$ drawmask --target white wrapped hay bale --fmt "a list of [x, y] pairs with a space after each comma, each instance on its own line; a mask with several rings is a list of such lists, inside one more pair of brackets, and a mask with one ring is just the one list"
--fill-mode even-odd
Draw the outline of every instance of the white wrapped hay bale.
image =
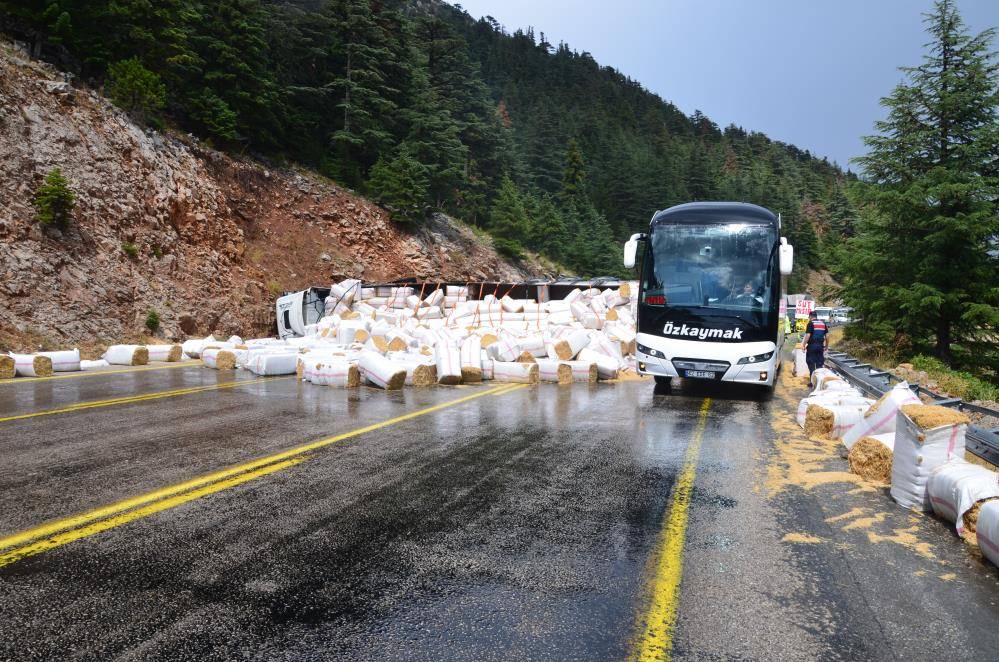
[[343, 388], [354, 388], [360, 386], [360, 371], [355, 363], [344, 360], [336, 360], [324, 358], [313, 364], [302, 376], [315, 385]]
[[842, 438], [845, 446], [849, 449], [858, 440], [863, 437], [885, 433], [894, 432], [897, 414], [901, 406], [911, 404], [921, 404], [920, 400], [911, 390], [906, 383], [902, 382], [891, 389], [883, 396], [872, 404], [861, 420], [843, 434]]
[[109, 363], [102, 359], [97, 360], [81, 360], [80, 365], [80, 369], [85, 372], [90, 371], [94, 371], [104, 369], [110, 367]]
[[47, 357], [51, 360], [53, 372], [74, 372], [80, 370], [81, 357], [77, 348], [70, 350], [66, 350], [43, 352], [39, 352], [38, 355]]
[[494, 360], [502, 362], [512, 362], [519, 356], [521, 352], [515, 340], [506, 336], [499, 338], [494, 342], [486, 344], [487, 339], [483, 336], [482, 345]]
[[847, 457], [851, 472], [871, 481], [887, 484], [891, 481], [892, 461], [895, 432], [862, 437], [849, 450]]
[[599, 329], [602, 325], [600, 318], [589, 306], [579, 301], [575, 301], [570, 304], [570, 309], [575, 319], [587, 329]]
[[973, 508], [977, 502], [999, 497], [999, 474], [984, 467], [969, 463], [958, 457], [932, 470], [927, 483], [927, 491], [932, 509], [937, 515], [955, 523], [957, 534], [963, 534], [965, 527], [965, 514]]
[[560, 338], [553, 343], [553, 348], [557, 358], [563, 360], [573, 360], [590, 342], [590, 334], [584, 330], [576, 329]]
[[481, 337], [474, 335], [470, 335], [463, 341], [460, 351], [460, 360], [462, 381], [465, 383], [473, 383], [482, 381], [483, 377], [482, 364], [482, 360]]
[[358, 364], [359, 369], [363, 378], [372, 384], [386, 390], [399, 390], [404, 386], [406, 378], [406, 371], [404, 367], [390, 360], [378, 352], [366, 350], [361, 353]]
[[16, 365], [13, 357], [6, 355], [0, 355], [0, 380], [15, 378], [16, 372]]
[[136, 345], [113, 345], [108, 348], [103, 357], [109, 363], [114, 365], [138, 366], [147, 364], [149, 359], [148, 355], [148, 351], [144, 346]]
[[538, 358], [547, 356], [546, 344], [543, 336], [539, 334], [533, 334], [521, 339], [516, 343], [522, 353], [527, 352], [532, 356]]
[[538, 383], [539, 379], [539, 369], [537, 363], [508, 362], [504, 361], [492, 361], [492, 379], [499, 382], [534, 384]]
[[991, 501], [982, 505], [978, 517], [976, 534], [979, 545], [984, 555], [995, 565], [999, 567], [999, 501]]
[[165, 344], [163, 345], [146, 345], [149, 361], [158, 362], [177, 362], [181, 360], [183, 350], [181, 345], [171, 344]]
[[460, 384], [462, 380], [461, 350], [452, 343], [439, 343], [436, 349], [437, 383], [444, 385], [451, 385]]
[[35, 354], [16, 354], [12, 353], [9, 355], [14, 361], [16, 375], [24, 377], [46, 377], [52, 375], [52, 363], [50, 358]]
[[855, 404], [843, 404], [838, 400], [833, 403], [824, 403], [810, 404], [807, 409], [803, 428], [808, 436], [827, 436], [831, 438], [841, 438], [843, 434], [860, 421], [870, 405], [870, 401], [866, 401]]
[[576, 360], [574, 361], [562, 361], [562, 363], [569, 366], [572, 372], [573, 382], [595, 383], [598, 379], [598, 369], [595, 363], [586, 361]]
[[231, 348], [212, 347], [205, 349], [202, 353], [202, 360], [205, 367], [218, 370], [234, 370], [237, 366], [237, 358], [236, 351]]
[[616, 359], [600, 353], [586, 347], [579, 352], [577, 356], [578, 360], [585, 362], [596, 364], [598, 373], [599, 379], [604, 380], [612, 380], [618, 377], [620, 369], [620, 362]]
[[793, 351], [793, 375], [799, 377], [804, 376], [809, 374], [806, 358], [806, 354], [805, 350], [797, 346]]
[[204, 348], [208, 345], [217, 342], [213, 335], [210, 335], [201, 339], [189, 339], [182, 344], [182, 350], [185, 355], [192, 358], [199, 358]]
[[939, 406], [911, 404], [901, 406], [896, 424], [895, 442], [890, 493], [897, 503], [906, 508], [928, 511], [932, 508], [926, 486], [934, 469], [955, 458], [964, 458], [965, 438], [968, 421], [967, 416], [957, 411]]
[[257, 375], [266, 376], [289, 375], [296, 373], [297, 365], [297, 353], [291, 352], [283, 353], [254, 353], [246, 363], [246, 368], [251, 372]]
[[539, 381], [554, 383], [561, 385], [573, 383], [573, 368], [567, 363], [557, 359], [551, 359], [543, 358], [536, 360], [539, 370]]

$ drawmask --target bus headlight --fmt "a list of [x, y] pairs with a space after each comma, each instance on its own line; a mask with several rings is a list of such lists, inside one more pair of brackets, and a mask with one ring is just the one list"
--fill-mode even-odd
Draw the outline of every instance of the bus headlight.
[[771, 351], [766, 353], [748, 357], [744, 357], [738, 360], [737, 364], [742, 365], [768, 361], [773, 357], [775, 351]]
[[644, 354], [657, 358], [666, 359], [665, 354], [658, 350], [645, 346], [641, 344], [637, 344], [637, 351]]

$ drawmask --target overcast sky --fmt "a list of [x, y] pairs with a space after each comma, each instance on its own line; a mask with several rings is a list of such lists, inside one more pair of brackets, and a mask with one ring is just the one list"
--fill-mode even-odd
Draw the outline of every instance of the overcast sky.
[[[872, 132], [874, 121], [885, 115], [878, 102], [902, 79], [898, 66], [918, 64], [927, 38], [920, 13], [931, 9], [932, 0], [562, 0], [466, 0], [460, 3], [473, 17], [490, 15], [511, 31], [533, 25], [536, 34], [544, 31], [550, 43], [567, 42], [574, 50], [590, 52], [601, 65], [613, 66], [689, 114], [698, 108], [722, 127], [732, 123], [761, 132], [847, 166], [851, 158], [865, 153], [861, 137]], [[958, 0], [957, 5], [967, 26], [975, 33], [999, 23], [999, 0]]]

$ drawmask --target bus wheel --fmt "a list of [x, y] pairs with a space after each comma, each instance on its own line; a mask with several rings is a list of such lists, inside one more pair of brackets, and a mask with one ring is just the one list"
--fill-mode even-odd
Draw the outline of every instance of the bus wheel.
[[657, 387], [667, 390], [671, 389], [672, 378], [667, 376], [654, 376], [655, 382]]

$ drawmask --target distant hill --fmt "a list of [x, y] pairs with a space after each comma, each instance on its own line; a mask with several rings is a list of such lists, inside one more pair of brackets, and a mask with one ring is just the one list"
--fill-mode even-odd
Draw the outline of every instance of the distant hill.
[[699, 112], [689, 117], [633, 80], [565, 44], [548, 44], [541, 33], [517, 31], [509, 35], [488, 19], [477, 20], [452, 5], [428, 0], [177, 1], [125, 4], [108, 0], [60, 0], [56, 3], [0, 0], [0, 22], [13, 37], [27, 41], [34, 52], [79, 73], [142, 121], [187, 130], [227, 151], [301, 163], [379, 200], [398, 222], [419, 225], [432, 209], [447, 211], [494, 234], [499, 249], [516, 260], [526, 246], [581, 272], [592, 274], [620, 272], [620, 241], [645, 226], [653, 211], [688, 200], [727, 199], [756, 202], [782, 214], [801, 268], [821, 266], [820, 240], [849, 232], [850, 213], [833, 214], [849, 174], [803, 150], [732, 125], [723, 129]]

